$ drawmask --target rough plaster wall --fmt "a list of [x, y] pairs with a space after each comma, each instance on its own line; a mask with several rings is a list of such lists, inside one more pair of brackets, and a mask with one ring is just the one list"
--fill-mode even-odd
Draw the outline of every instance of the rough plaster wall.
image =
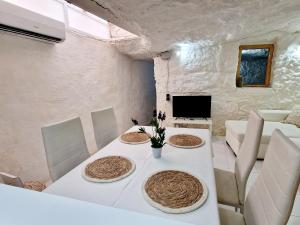
[[[300, 104], [300, 34], [289, 34], [281, 32], [273, 32], [266, 35], [254, 37], [235, 42], [212, 46], [206, 46], [202, 43], [190, 43], [180, 46], [173, 53], [172, 57], [169, 62], [155, 57], [155, 73], [157, 96], [157, 108], [166, 111], [169, 119], [172, 115], [172, 102], [165, 102], [165, 95], [167, 92], [173, 95], [206, 94], [212, 95], [212, 108], [213, 130], [215, 135], [225, 135], [225, 121], [231, 119], [246, 119], [249, 111], [252, 109], [291, 109], [293, 105]], [[240, 44], [264, 44], [267, 43], [275, 43], [275, 54], [273, 58], [272, 75], [272, 88], [235, 88], [235, 82], [236, 72], [238, 60], [238, 48]], [[169, 66], [169, 79], [167, 77]]]
[[124, 39], [128, 39], [137, 38], [138, 36], [127, 31], [111, 23], [108, 23], [111, 39], [118, 40]]
[[158, 55], [155, 53], [151, 52], [149, 48], [145, 38], [137, 37], [136, 38], [122, 39], [112, 40], [110, 41], [111, 45], [115, 47], [117, 49], [122, 53], [128, 55], [134, 59], [149, 60], [154, 61], [152, 60], [155, 55]]
[[48, 173], [40, 128], [44, 125], [77, 116], [81, 116], [88, 147], [91, 153], [97, 150], [94, 138], [90, 114], [91, 111], [111, 106], [115, 108], [119, 132], [123, 132], [132, 125], [130, 120], [132, 116], [144, 123], [148, 122], [155, 104], [155, 90], [153, 74], [153, 62], [135, 61], [127, 56], [121, 54], [108, 44], [71, 33], [67, 33], [67, 38], [64, 43], [53, 45], [0, 33], [0, 162], [0, 171], [13, 173], [25, 180], [35, 179], [48, 180]]
[[116, 48], [117, 49], [122, 53], [128, 55], [133, 58], [136, 59], [149, 60], [154, 61], [152, 59], [155, 54], [154, 54], [150, 51], [150, 47], [148, 42], [147, 41], [144, 37], [140, 37], [133, 34], [113, 24], [109, 23], [110, 35], [111, 35], [110, 44]]

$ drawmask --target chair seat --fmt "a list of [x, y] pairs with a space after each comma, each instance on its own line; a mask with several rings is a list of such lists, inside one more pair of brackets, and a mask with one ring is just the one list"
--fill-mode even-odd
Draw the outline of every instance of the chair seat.
[[214, 172], [215, 172], [216, 185], [218, 202], [220, 203], [227, 204], [235, 206], [239, 206], [240, 204], [238, 194], [238, 190], [236, 181], [235, 174], [231, 172], [215, 168]]
[[221, 225], [246, 225], [243, 215], [239, 213], [235, 212], [231, 210], [228, 210], [223, 208], [219, 208], [219, 212]]

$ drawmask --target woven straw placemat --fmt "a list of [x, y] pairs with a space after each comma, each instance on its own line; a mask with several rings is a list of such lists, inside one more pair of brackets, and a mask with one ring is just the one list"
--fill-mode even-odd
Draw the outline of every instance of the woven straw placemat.
[[135, 165], [133, 161], [124, 157], [120, 156], [109, 156], [101, 158], [100, 158], [90, 163], [85, 167], [83, 169], [83, 177], [88, 180], [94, 182], [113, 182], [124, 178], [131, 174], [135, 169]]
[[120, 138], [121, 142], [128, 144], [142, 144], [148, 142], [150, 139], [148, 135], [144, 133], [136, 132], [129, 132], [129, 133], [122, 134]]
[[46, 190], [46, 185], [38, 181], [28, 181], [24, 183], [24, 187], [25, 189], [34, 190], [40, 192], [42, 192], [45, 188]]
[[195, 210], [201, 206], [206, 200], [208, 195], [208, 191], [206, 186], [203, 181], [190, 174], [186, 172], [174, 170], [167, 170], [165, 171], [161, 171], [154, 174], [145, 180], [143, 187], [143, 191], [145, 199], [154, 207], [164, 212], [169, 213], [186, 213]]
[[170, 137], [169, 136], [168, 142], [170, 145], [181, 148], [195, 148], [199, 147], [204, 144], [205, 141], [201, 138], [200, 137], [188, 134], [176, 134], [178, 135], [174, 135]]

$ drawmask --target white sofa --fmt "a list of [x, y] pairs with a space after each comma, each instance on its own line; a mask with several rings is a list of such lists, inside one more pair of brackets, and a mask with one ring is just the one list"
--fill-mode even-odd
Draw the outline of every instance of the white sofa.
[[[258, 155], [258, 159], [263, 159], [265, 155], [268, 144], [271, 136], [273, 132], [276, 128], [279, 129], [297, 145], [300, 147], [300, 128], [297, 128], [297, 126], [290, 124], [281, 123], [280, 121], [284, 120], [291, 111], [289, 110], [258, 110], [258, 113], [265, 119], [264, 126], [260, 147]], [[235, 120], [229, 120], [225, 122], [226, 132], [226, 141], [233, 150], [235, 154], [238, 154], [238, 151], [243, 140], [247, 125], [247, 121]]]

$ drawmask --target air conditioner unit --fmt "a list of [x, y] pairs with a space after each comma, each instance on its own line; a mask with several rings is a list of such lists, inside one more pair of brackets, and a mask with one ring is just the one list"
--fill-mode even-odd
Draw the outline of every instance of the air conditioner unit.
[[65, 24], [62, 22], [37, 13], [8, 2], [0, 0], [0, 31], [3, 31], [32, 38], [43, 41], [52, 42], [61, 42], [65, 40]]

